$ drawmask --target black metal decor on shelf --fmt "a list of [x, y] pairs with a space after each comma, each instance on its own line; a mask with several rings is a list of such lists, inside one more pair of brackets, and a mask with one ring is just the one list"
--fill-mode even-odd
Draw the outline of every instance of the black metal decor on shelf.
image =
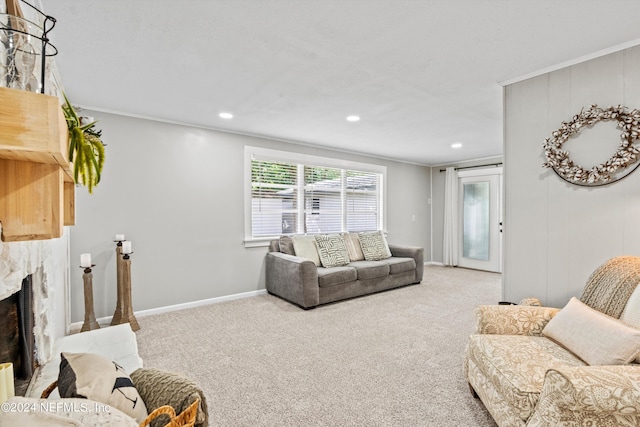
[[[44, 13], [36, 7], [24, 0], [7, 0], [7, 13], [0, 15], [0, 48], [4, 49], [4, 54], [0, 53], [3, 62], [0, 66], [0, 70], [4, 68], [3, 82], [0, 82], [0, 86], [45, 93], [46, 58], [57, 55], [58, 51], [56, 47], [50, 43], [48, 35], [56, 23], [56, 19]], [[41, 24], [36, 23], [25, 19], [19, 4], [24, 4], [34, 11]], [[27, 80], [35, 68], [35, 58], [40, 54], [40, 83]], [[40, 51], [36, 50], [31, 44], [31, 39], [40, 40]], [[34, 83], [38, 83], [36, 88]]]

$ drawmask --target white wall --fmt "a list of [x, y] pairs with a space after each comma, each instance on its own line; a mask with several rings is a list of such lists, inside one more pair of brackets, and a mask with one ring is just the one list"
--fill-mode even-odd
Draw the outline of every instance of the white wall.
[[[83, 186], [76, 189], [76, 225], [71, 228], [71, 266], [78, 264], [80, 253], [92, 252], [94, 264], [94, 296], [96, 317], [112, 316], [116, 304], [115, 251], [114, 235], [122, 232], [132, 243], [132, 298], [135, 311], [264, 289], [264, 259], [266, 248], [247, 248], [243, 247], [244, 227], [244, 194], [243, 155], [245, 145], [250, 145], [387, 166], [387, 225], [389, 242], [425, 247], [425, 260], [430, 258], [429, 168], [420, 166], [313, 148], [306, 146], [97, 112], [85, 112], [99, 120], [97, 127], [103, 130], [103, 139], [107, 143], [105, 167], [101, 182], [90, 196]], [[84, 313], [81, 270], [71, 269], [72, 322], [82, 321]]]
[[[609, 258], [620, 255], [640, 255], [640, 171], [621, 181], [604, 187], [585, 188], [565, 183], [550, 170], [541, 168], [544, 158], [542, 147], [544, 139], [561, 126], [561, 121], [568, 121], [583, 108], [595, 103], [602, 107], [620, 104], [633, 108], [640, 108], [640, 47], [635, 47], [511, 85], [505, 88], [505, 118], [504, 181], [505, 185], [504, 266], [504, 299], [516, 302], [524, 296], [535, 296], [552, 306], [563, 306], [572, 295], [578, 296], [591, 272]], [[584, 159], [586, 153], [599, 151], [598, 159], [588, 166], [606, 161], [613, 153], [619, 141], [619, 134], [610, 123], [598, 123], [593, 128], [582, 131], [569, 150]]]

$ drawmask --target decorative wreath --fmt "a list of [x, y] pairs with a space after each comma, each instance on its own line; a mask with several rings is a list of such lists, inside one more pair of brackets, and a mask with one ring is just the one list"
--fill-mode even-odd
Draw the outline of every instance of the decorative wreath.
[[[603, 109], [594, 104], [589, 109], [583, 109], [568, 122], [562, 122], [561, 128], [553, 132], [551, 138], [546, 138], [543, 146], [546, 158], [543, 167], [551, 168], [562, 178], [571, 183], [591, 186], [602, 185], [616, 181], [612, 177], [618, 170], [626, 168], [637, 161], [640, 150], [632, 144], [640, 137], [640, 112], [637, 108], [629, 112], [627, 107], [621, 105], [613, 106]], [[568, 151], [562, 149], [563, 144], [572, 136], [578, 133], [584, 128], [599, 122], [616, 119], [618, 128], [623, 130], [621, 137], [622, 141], [615, 154], [606, 162], [593, 167], [587, 170], [576, 164], [570, 159]]]

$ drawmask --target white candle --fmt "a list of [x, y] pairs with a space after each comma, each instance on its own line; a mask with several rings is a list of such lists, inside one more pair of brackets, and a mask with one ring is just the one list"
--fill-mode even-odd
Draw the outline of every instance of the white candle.
[[115, 236], [115, 240], [118, 241], [122, 241], [126, 240], [124, 238], [124, 234], [116, 234]]
[[6, 384], [7, 373], [5, 368], [4, 370], [4, 364], [0, 364], [0, 403], [4, 403], [8, 398], [8, 392]]
[[80, 255], [80, 266], [85, 268], [88, 267], [90, 268], [92, 265], [91, 258], [91, 254], [89, 253], [84, 253]]
[[7, 397], [11, 398], [15, 396], [14, 375], [13, 364], [11, 363], [7, 363], [3, 366], [5, 366], [6, 379]]
[[122, 253], [124, 254], [128, 254], [132, 253], [131, 242], [132, 241], [123, 241], [122, 244]]
[[13, 366], [12, 363], [2, 363], [0, 366], [0, 404], [15, 395]]

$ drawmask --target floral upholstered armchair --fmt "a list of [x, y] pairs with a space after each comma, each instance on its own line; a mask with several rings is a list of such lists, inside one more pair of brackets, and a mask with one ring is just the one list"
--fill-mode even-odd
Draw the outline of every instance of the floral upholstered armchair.
[[640, 366], [637, 362], [640, 349], [640, 277], [640, 257], [616, 257], [606, 262], [592, 273], [579, 299], [573, 297], [563, 309], [538, 306], [512, 305], [480, 306], [476, 309], [476, 332], [470, 338], [466, 350], [464, 370], [473, 395], [480, 398], [499, 426], [640, 426]]

